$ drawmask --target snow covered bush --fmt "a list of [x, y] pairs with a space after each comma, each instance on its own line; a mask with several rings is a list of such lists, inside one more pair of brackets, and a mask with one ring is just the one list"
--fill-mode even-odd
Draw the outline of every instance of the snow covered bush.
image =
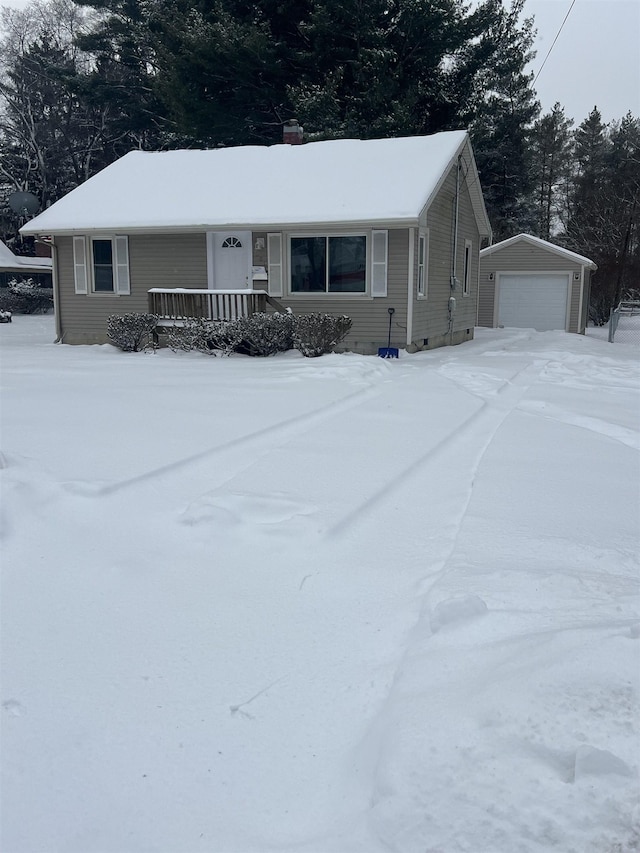
[[24, 314], [46, 313], [53, 308], [53, 295], [50, 289], [42, 288], [30, 278], [18, 280], [14, 278], [9, 281], [7, 293], [0, 308]]
[[128, 313], [123, 315], [112, 315], [107, 318], [107, 335], [113, 344], [126, 352], [138, 352], [152, 345], [153, 336], [159, 319], [156, 315], [145, 313]]
[[242, 339], [242, 332], [237, 321], [214, 321], [201, 318], [191, 318], [184, 321], [182, 325], [167, 328], [166, 341], [168, 346], [175, 351], [181, 351], [185, 352], [194, 351], [212, 355], [228, 355], [238, 347]]
[[257, 313], [250, 316], [236, 321], [241, 340], [235, 349], [239, 352], [254, 356], [268, 356], [291, 349], [293, 344], [294, 317], [288, 313]]
[[218, 321], [211, 323], [210, 335], [207, 344], [216, 351], [224, 355], [229, 355], [233, 352], [238, 351], [241, 346], [243, 338], [243, 320], [234, 320], [232, 321]]
[[319, 313], [296, 316], [293, 339], [294, 347], [307, 357], [316, 357], [332, 351], [346, 336], [352, 327], [352, 320], [347, 315], [337, 316]]
[[182, 325], [171, 326], [166, 329], [166, 343], [174, 352], [179, 351], [188, 352], [193, 350], [212, 354], [213, 350], [209, 343], [212, 334], [211, 330], [212, 322], [202, 318], [191, 318], [183, 321]]

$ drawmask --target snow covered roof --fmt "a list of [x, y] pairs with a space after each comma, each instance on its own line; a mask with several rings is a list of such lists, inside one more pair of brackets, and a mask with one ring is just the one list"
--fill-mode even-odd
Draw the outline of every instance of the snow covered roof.
[[17, 256], [0, 240], [0, 269], [19, 270], [45, 272], [51, 271], [52, 267], [52, 258], [31, 257]]
[[348, 224], [364, 222], [415, 221], [433, 196], [459, 153], [466, 149], [471, 170], [468, 182], [481, 234], [488, 234], [490, 229], [469, 142], [466, 131], [451, 131], [428, 136], [370, 140], [334, 140], [296, 145], [250, 146], [205, 150], [184, 150], [161, 152], [129, 152], [23, 226], [22, 234], [85, 233], [89, 231], [170, 231], [192, 229], [301, 225], [324, 223]]
[[534, 236], [522, 233], [490, 246], [480, 251], [480, 259], [489, 256], [496, 252], [515, 244], [519, 242], [525, 242], [531, 245], [554, 253], [564, 258], [588, 267], [593, 270], [597, 270], [597, 265], [590, 259], [557, 245]]

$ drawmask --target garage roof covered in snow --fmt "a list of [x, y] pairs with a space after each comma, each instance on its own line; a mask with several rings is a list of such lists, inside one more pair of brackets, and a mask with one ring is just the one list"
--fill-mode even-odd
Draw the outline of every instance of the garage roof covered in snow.
[[16, 255], [0, 240], [0, 270], [21, 271], [19, 270], [42, 272], [51, 272], [52, 268], [52, 262], [51, 258], [20, 256]]
[[485, 258], [508, 247], [521, 242], [528, 244], [533, 247], [542, 249], [587, 267], [593, 270], [597, 270], [597, 266], [593, 261], [586, 257], [567, 249], [534, 236], [523, 233], [494, 244], [480, 251], [480, 257]]
[[204, 150], [182, 150], [163, 152], [132, 151], [78, 187], [24, 226], [23, 234], [86, 233], [90, 231], [154, 231], [199, 230], [241, 227], [250, 228], [336, 223], [414, 222], [429, 204], [458, 156], [463, 155], [467, 185], [471, 194], [480, 233], [485, 236], [490, 230], [467, 132], [453, 131], [426, 136], [371, 140], [334, 140], [297, 145], [249, 146]]

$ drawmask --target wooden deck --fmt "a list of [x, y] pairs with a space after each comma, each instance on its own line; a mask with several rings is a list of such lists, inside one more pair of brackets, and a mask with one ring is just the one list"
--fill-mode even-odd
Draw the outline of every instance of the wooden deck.
[[148, 291], [148, 304], [149, 312], [158, 316], [162, 325], [172, 324], [191, 318], [200, 318], [214, 320], [233, 320], [249, 316], [255, 313], [266, 311], [267, 303], [274, 305], [278, 311], [283, 309], [269, 297], [265, 291], [248, 289], [242, 290], [221, 290], [177, 288], [173, 289], [153, 288]]

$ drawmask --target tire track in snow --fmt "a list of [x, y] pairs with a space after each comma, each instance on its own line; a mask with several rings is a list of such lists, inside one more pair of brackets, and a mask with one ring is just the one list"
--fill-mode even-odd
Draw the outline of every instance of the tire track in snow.
[[227, 457], [226, 462], [233, 461], [235, 470], [232, 476], [254, 464], [256, 460], [295, 437], [302, 435], [304, 431], [325, 421], [343, 414], [382, 394], [389, 380], [383, 380], [373, 387], [358, 390], [338, 400], [306, 413], [247, 434], [143, 473], [131, 478], [102, 486], [88, 492], [89, 496], [101, 497], [115, 495], [127, 489], [138, 487], [177, 473], [183, 473], [203, 462], [213, 460], [217, 457]]
[[590, 416], [574, 414], [559, 407], [551, 404], [533, 401], [529, 401], [519, 406], [520, 410], [535, 417], [538, 417], [577, 427], [613, 440], [635, 450], [640, 450], [640, 432]]
[[[454, 432], [414, 459], [396, 475], [390, 479], [372, 496], [362, 503], [327, 530], [327, 536], [341, 536], [357, 524], [364, 521], [373, 510], [418, 479], [424, 481], [429, 466], [443, 462], [445, 456], [451, 459], [450, 470], [462, 469], [461, 460], [468, 459], [471, 474], [465, 492], [464, 508], [455, 527], [459, 529], [472, 494], [474, 479], [481, 460], [503, 422], [517, 407], [529, 388], [539, 377], [547, 362], [540, 360], [523, 368], [503, 386], [491, 400], [484, 399], [481, 407], [458, 426]], [[470, 396], [478, 396], [469, 391]]]

